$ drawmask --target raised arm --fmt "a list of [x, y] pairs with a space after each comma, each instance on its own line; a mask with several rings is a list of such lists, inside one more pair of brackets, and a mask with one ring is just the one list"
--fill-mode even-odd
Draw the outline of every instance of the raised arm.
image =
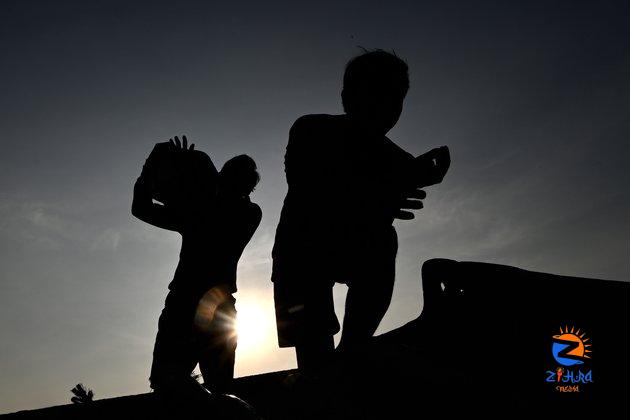
[[180, 232], [181, 228], [178, 222], [177, 212], [164, 205], [153, 202], [151, 184], [144, 173], [135, 181], [131, 213], [134, 217], [159, 228]]
[[[181, 233], [184, 214], [171, 204], [164, 205], [153, 202], [154, 193], [155, 193], [153, 184], [155, 177], [152, 172], [154, 169], [150, 157], [146, 161], [144, 165], [140, 177], [135, 181], [132, 205], [132, 215], [145, 222], [157, 227]], [[187, 139], [183, 135], [183, 148], [178, 137], [169, 141], [170, 145], [174, 150], [181, 151], [190, 151], [194, 150], [194, 144], [187, 148]]]

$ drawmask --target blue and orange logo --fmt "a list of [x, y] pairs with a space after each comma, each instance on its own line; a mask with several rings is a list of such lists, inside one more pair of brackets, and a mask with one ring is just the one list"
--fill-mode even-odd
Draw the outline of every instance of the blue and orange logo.
[[560, 334], [553, 335], [552, 353], [555, 360], [561, 365], [566, 367], [571, 366], [584, 364], [585, 359], [590, 359], [591, 348], [590, 340], [585, 333], [572, 327], [570, 331], [568, 325], [564, 330], [560, 327]]
[[591, 342], [590, 338], [586, 336], [586, 333], [578, 328], [565, 326], [560, 328], [560, 333], [552, 336], [552, 354], [555, 361], [559, 366], [552, 370], [548, 370], [546, 382], [557, 384], [554, 389], [559, 392], [583, 392], [580, 387], [593, 382], [592, 371], [587, 368], [587, 363], [591, 358]]

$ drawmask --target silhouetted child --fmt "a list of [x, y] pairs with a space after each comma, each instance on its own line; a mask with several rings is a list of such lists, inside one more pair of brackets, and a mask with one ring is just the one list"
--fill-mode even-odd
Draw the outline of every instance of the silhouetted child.
[[[188, 149], [185, 136], [182, 147], [177, 136], [174, 142], [158, 144], [147, 160], [141, 175], [135, 183], [132, 214], [141, 220], [158, 227], [179, 232], [182, 236], [180, 259], [167, 295], [165, 305], [159, 320], [150, 378], [151, 386], [156, 391], [176, 391], [190, 384], [192, 372], [198, 362], [207, 390], [225, 392], [233, 377], [234, 359], [237, 339], [234, 326], [236, 316], [235, 301], [237, 264], [244, 249], [260, 223], [262, 213], [259, 206], [250, 201], [249, 196], [259, 181], [255, 163], [249, 156], [241, 155], [228, 160], [218, 174], [206, 153], [194, 150], [194, 144]], [[155, 196], [164, 204], [153, 203]]]
[[407, 64], [395, 55], [381, 50], [374, 50], [360, 55], [349, 62], [345, 71], [341, 96], [345, 115], [307, 115], [299, 118], [291, 127], [285, 158], [285, 169], [288, 188], [275, 238], [272, 276], [279, 342], [280, 347], [296, 347], [298, 367], [302, 369], [316, 369], [331, 358], [334, 349], [333, 336], [340, 328], [334, 309], [332, 289], [335, 282], [348, 284], [343, 332], [339, 348], [347, 352], [362, 349], [373, 335], [390, 304], [394, 284], [397, 237], [393, 224], [395, 218], [412, 219], [413, 213], [401, 209], [419, 209], [425, 193], [417, 188], [441, 182], [449, 166], [450, 159], [447, 147], [441, 147], [415, 158], [387, 138], [386, 134], [398, 121], [409, 85]]

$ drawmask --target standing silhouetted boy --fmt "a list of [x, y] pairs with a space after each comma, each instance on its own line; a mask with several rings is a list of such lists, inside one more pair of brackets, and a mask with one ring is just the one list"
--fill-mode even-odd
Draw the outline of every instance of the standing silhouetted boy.
[[387, 138], [386, 134], [398, 121], [409, 85], [407, 64], [395, 55], [378, 49], [357, 56], [347, 64], [343, 81], [342, 99], [345, 115], [307, 115], [299, 118], [291, 127], [285, 158], [285, 169], [288, 188], [275, 238], [272, 275], [279, 342], [280, 347], [295, 347], [299, 369], [316, 369], [331, 358], [334, 349], [333, 335], [341, 329], [334, 311], [332, 289], [335, 282], [348, 284], [343, 332], [339, 348], [347, 353], [363, 348], [373, 335], [389, 306], [394, 286], [397, 237], [393, 224], [394, 218], [411, 219], [414, 213], [400, 209], [420, 209], [425, 193], [417, 188], [440, 183], [450, 164], [448, 148], [441, 147], [415, 158]]
[[[157, 391], [186, 393], [191, 391], [191, 374], [198, 362], [204, 381], [204, 386], [211, 391], [225, 392], [233, 377], [236, 336], [234, 326], [236, 316], [235, 301], [237, 264], [244, 249], [260, 223], [262, 213], [258, 205], [251, 202], [249, 197], [259, 180], [255, 163], [249, 156], [241, 155], [228, 160], [218, 174], [208, 155], [195, 149], [193, 144], [189, 150], [184, 136], [182, 146], [177, 137], [175, 142], [157, 144], [135, 185], [132, 214], [141, 220], [161, 228], [177, 231], [183, 236], [180, 258], [159, 322], [150, 377], [151, 387]], [[154, 198], [161, 200], [163, 204], [153, 203]]]

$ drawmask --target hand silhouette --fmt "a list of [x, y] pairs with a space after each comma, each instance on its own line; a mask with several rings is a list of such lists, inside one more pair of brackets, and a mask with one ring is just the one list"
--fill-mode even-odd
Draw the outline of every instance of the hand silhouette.
[[195, 146], [194, 143], [190, 145], [189, 149], [187, 139], [185, 135], [182, 136], [182, 137], [182, 141], [181, 143], [177, 135], [173, 138], [176, 140], [170, 139], [169, 140], [169, 144], [178, 151], [193, 151]]
[[426, 153], [415, 158], [415, 181], [418, 187], [422, 187], [434, 185], [441, 182], [446, 174], [450, 166], [450, 153], [447, 146], [440, 146], [442, 147], [435, 148]]
[[405, 220], [410, 220], [415, 217], [414, 213], [402, 209], [414, 210], [423, 209], [423, 204], [421, 200], [426, 199], [426, 192], [418, 188], [411, 191], [407, 195], [402, 201], [399, 209], [395, 213], [394, 217], [398, 219]]
[[195, 144], [188, 145], [187, 137], [184, 135], [181, 142], [178, 136], [171, 138], [165, 142], [160, 142], [154, 145], [154, 147], [146, 161], [140, 178], [146, 179], [150, 187], [152, 197], [164, 204], [174, 205], [178, 205], [186, 194], [187, 183], [190, 182], [189, 172], [191, 167], [190, 163], [193, 159], [194, 150]]

